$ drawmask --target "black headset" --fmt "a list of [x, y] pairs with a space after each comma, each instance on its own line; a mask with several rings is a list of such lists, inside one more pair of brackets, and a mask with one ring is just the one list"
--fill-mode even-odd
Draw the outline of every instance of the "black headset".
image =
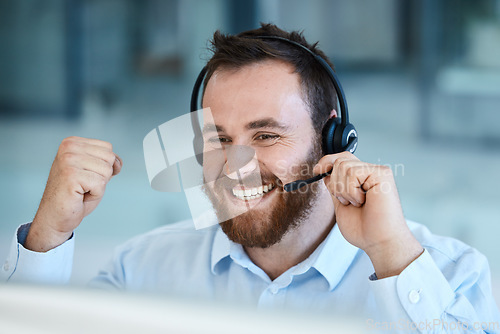
[[[340, 110], [340, 120], [338, 117], [329, 119], [323, 128], [322, 133], [322, 147], [325, 155], [339, 153], [347, 150], [353, 154], [357, 147], [358, 135], [356, 129], [349, 121], [348, 109], [344, 93], [337, 77], [335, 73], [328, 63], [320, 56], [316, 54], [306, 47], [294, 41], [284, 38], [276, 36], [257, 36], [256, 39], [265, 39], [281, 41], [295, 46], [305, 51], [314, 57], [325, 70], [332, 82], [338, 98]], [[198, 76], [192, 91], [191, 100], [191, 120], [195, 136], [193, 141], [194, 153], [200, 152], [196, 157], [201, 166], [203, 162], [202, 151], [203, 153], [203, 138], [197, 112], [199, 110], [198, 99], [201, 87], [207, 71], [206, 65]]]

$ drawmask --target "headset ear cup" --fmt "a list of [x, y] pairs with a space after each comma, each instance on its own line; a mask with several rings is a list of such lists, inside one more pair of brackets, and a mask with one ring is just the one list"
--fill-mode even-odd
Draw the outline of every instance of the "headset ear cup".
[[335, 133], [341, 125], [341, 122], [339, 118], [330, 118], [326, 123], [322, 131], [322, 143], [323, 151], [324, 155], [327, 155], [337, 153], [335, 150], [334, 140], [335, 138]]
[[357, 147], [357, 143], [358, 137], [357, 132], [354, 126], [350, 123], [349, 122], [343, 130], [342, 137], [342, 146], [344, 151], [346, 151], [350, 143], [353, 142], [354, 146], [352, 146], [351, 153], [354, 153]]
[[[334, 142], [333, 140], [334, 153], [338, 153], [346, 151], [347, 148], [352, 139], [357, 141], [357, 133], [354, 127], [350, 122], [344, 126], [338, 124], [334, 134]], [[352, 154], [357, 146], [356, 144], [353, 149]]]

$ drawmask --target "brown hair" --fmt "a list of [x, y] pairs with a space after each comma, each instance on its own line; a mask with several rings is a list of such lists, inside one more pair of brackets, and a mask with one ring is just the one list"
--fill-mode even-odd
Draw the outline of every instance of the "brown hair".
[[298, 47], [284, 41], [268, 39], [259, 39], [258, 36], [278, 36], [299, 43], [324, 59], [334, 69], [333, 65], [326, 56], [317, 46], [317, 42], [311, 45], [305, 39], [302, 33], [297, 31], [287, 32], [272, 24], [261, 24], [261, 28], [243, 32], [237, 35], [226, 35], [218, 31], [214, 33], [210, 49], [213, 54], [207, 65], [207, 72], [204, 84], [204, 89], [208, 81], [216, 70], [221, 68], [230, 69], [237, 69], [256, 62], [271, 59], [281, 60], [294, 65], [295, 72], [299, 74], [304, 96], [304, 100], [310, 109], [310, 114], [313, 125], [318, 135], [321, 135], [322, 128], [328, 119], [331, 111], [336, 105], [337, 97], [332, 82], [325, 70], [312, 55]]

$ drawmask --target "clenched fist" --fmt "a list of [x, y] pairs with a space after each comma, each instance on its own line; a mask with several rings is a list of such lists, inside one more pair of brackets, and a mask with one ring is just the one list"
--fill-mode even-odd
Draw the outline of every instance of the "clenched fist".
[[80, 224], [83, 219], [95, 209], [102, 199], [107, 184], [112, 177], [120, 172], [122, 165], [122, 159], [112, 151], [112, 144], [100, 140], [75, 137], [70, 137], [63, 140], [51, 168], [47, 184], [40, 205], [33, 221], [24, 246], [28, 249], [39, 252], [45, 252], [58, 246], [68, 240], [76, 227]]

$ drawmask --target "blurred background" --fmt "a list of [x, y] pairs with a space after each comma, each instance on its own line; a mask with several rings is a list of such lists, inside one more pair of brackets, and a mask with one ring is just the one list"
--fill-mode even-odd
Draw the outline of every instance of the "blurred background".
[[500, 202], [498, 173], [500, 166], [500, 0], [224, 0], [0, 0], [0, 152], [0, 258], [5, 258], [17, 225], [32, 220], [40, 200], [53, 158], [62, 139], [72, 135], [97, 138], [111, 142], [124, 161], [122, 173], [111, 181], [101, 204], [78, 229], [73, 284], [85, 284], [110, 257], [114, 247], [133, 236], [162, 225], [189, 218], [189, 210], [183, 193], [160, 193], [150, 189], [143, 159], [142, 140], [147, 133], [158, 125], [189, 111], [189, 98], [194, 80], [208, 57], [208, 40], [217, 28], [230, 34], [257, 27], [260, 22], [272, 22], [287, 30], [302, 30], [309, 41], [319, 41], [319, 45], [334, 62], [346, 94], [352, 121], [359, 131], [360, 139], [357, 154], [361, 160], [391, 166], [395, 173], [406, 218], [426, 224], [435, 233], [452, 236], [476, 247], [489, 258], [493, 276], [494, 292], [500, 301]]

